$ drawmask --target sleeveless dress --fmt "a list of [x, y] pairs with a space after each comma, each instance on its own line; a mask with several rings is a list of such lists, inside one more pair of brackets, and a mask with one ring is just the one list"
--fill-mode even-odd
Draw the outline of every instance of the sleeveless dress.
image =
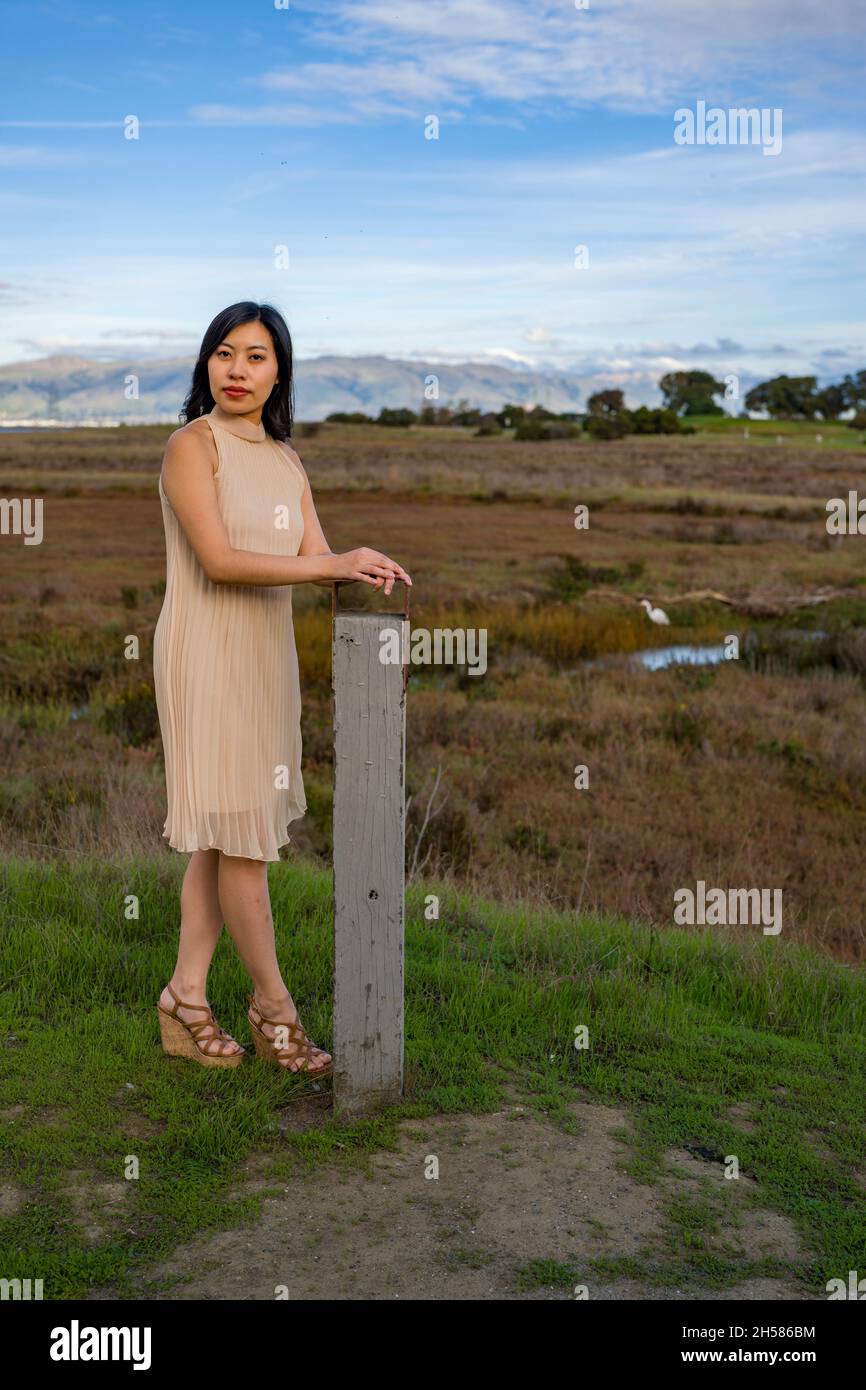
[[[292, 585], [217, 584], [207, 578], [165, 492], [160, 473], [159, 486], [166, 545], [166, 590], [153, 641], [154, 686], [164, 752], [168, 812], [162, 834], [177, 851], [217, 848], [229, 855], [268, 861], [279, 860], [278, 848], [288, 842], [287, 824], [305, 814], [306, 802], [301, 772], [300, 691], [292, 612]], [[300, 504], [305, 482], [301, 471], [260, 424], [237, 418], [217, 405], [204, 417], [213, 432], [219, 459], [213, 482], [231, 547], [263, 553], [297, 555], [305, 531]]]

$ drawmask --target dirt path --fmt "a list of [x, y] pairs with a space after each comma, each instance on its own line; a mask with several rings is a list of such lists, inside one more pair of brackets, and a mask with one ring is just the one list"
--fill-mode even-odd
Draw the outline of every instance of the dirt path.
[[[629, 1256], [664, 1264], [665, 1210], [672, 1194], [697, 1198], [708, 1192], [725, 1201], [718, 1235], [705, 1237], [707, 1247], [731, 1258], [756, 1259], [766, 1254], [784, 1258], [792, 1270], [788, 1280], [751, 1279], [725, 1291], [647, 1284], [629, 1279], [587, 1283], [590, 1299], [645, 1299], [782, 1300], [808, 1297], [795, 1274], [807, 1257], [790, 1222], [771, 1211], [741, 1207], [745, 1194], [758, 1188], [751, 1179], [725, 1180], [719, 1163], [702, 1161], [684, 1150], [667, 1152], [665, 1178], [654, 1186], [639, 1185], [619, 1169], [631, 1152], [623, 1137], [631, 1123], [628, 1111], [579, 1101], [572, 1107], [581, 1132], [570, 1136], [522, 1106], [512, 1094], [505, 1110], [486, 1115], [437, 1116], [400, 1122], [398, 1151], [372, 1154], [367, 1173], [349, 1165], [299, 1177], [265, 1200], [256, 1225], [213, 1235], [179, 1249], [138, 1281], [141, 1299], [274, 1300], [283, 1285], [289, 1299], [557, 1300], [575, 1298], [572, 1285], [522, 1287], [517, 1272], [535, 1259], [580, 1266], [587, 1258]], [[250, 1157], [237, 1187], [237, 1194], [276, 1187], [267, 1175], [268, 1157]], [[291, 1128], [304, 1127], [317, 1117], [320, 1101], [292, 1105]], [[155, 1288], [153, 1283], [178, 1274], [187, 1280], [167, 1291]], [[439, 1178], [424, 1177], [430, 1154], [438, 1158]], [[106, 1288], [89, 1295], [96, 1300], [116, 1296]]]

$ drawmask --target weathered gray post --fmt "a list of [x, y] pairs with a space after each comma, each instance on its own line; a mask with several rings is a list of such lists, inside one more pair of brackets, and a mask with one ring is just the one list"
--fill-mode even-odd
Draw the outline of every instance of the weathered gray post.
[[332, 598], [333, 639], [333, 711], [335, 746], [333, 828], [334, 936], [335, 945], [333, 1075], [334, 1113], [349, 1116], [361, 1114], [398, 1099], [403, 1090], [403, 980], [405, 796], [405, 707], [409, 663], [389, 664], [380, 660], [380, 635], [387, 629], [397, 633], [401, 653], [408, 636], [408, 587], [404, 612], [339, 609], [335, 583]]

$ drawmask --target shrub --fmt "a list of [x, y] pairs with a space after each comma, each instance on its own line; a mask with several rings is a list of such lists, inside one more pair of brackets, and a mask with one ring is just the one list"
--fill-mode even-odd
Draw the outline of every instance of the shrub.
[[635, 410], [630, 412], [632, 431], [637, 434], [671, 434], [681, 432], [682, 427], [679, 419], [674, 410], [670, 409], [648, 409], [644, 405]]
[[546, 831], [542, 828], [520, 822], [505, 837], [507, 845], [518, 851], [527, 851], [532, 853], [542, 860], [550, 862], [556, 858], [558, 854], [556, 846], [552, 844]]
[[629, 561], [624, 568], [597, 566], [589, 566], [583, 561], [569, 554], [564, 554], [559, 557], [563, 564], [563, 568], [550, 572], [547, 582], [548, 592], [566, 602], [579, 597], [591, 587], [599, 585], [618, 585], [639, 578], [644, 570], [644, 561]]
[[386, 408], [382, 407], [376, 422], [381, 426], [407, 428], [418, 422], [418, 417], [414, 412], [406, 408]]
[[694, 498], [690, 493], [677, 498], [671, 505], [671, 511], [685, 515], [707, 515], [707, 504], [699, 499]]
[[631, 427], [630, 412], [623, 411], [610, 414], [591, 414], [585, 418], [584, 427], [594, 440], [608, 440], [621, 438], [630, 433]]
[[118, 644], [111, 634], [104, 630], [87, 639], [67, 637], [61, 634], [49, 632], [35, 634], [32, 640], [12, 643], [0, 640], [0, 693], [13, 700], [38, 701], [55, 700], [83, 704], [90, 698], [91, 691], [107, 672], [116, 669]]
[[527, 417], [518, 424], [512, 437], [516, 440], [527, 440], [536, 441], [574, 438], [579, 436], [580, 432], [579, 426], [569, 421], [553, 419], [532, 419]]
[[152, 686], [143, 680], [118, 691], [108, 693], [100, 699], [99, 721], [103, 729], [118, 736], [124, 744], [139, 747], [148, 745], [159, 731], [158, 715]]
[[707, 717], [695, 706], [680, 700], [671, 708], [661, 721], [661, 732], [666, 739], [680, 747], [696, 749], [701, 748], [710, 731]]

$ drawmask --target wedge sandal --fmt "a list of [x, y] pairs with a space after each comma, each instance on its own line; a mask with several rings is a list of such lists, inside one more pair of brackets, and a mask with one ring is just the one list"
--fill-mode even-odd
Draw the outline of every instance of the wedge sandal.
[[[248, 1013], [256, 1053], [262, 1059], [278, 1066], [294, 1075], [305, 1074], [316, 1080], [333, 1075], [333, 1060], [322, 1066], [309, 1065], [316, 1062], [316, 1054], [325, 1052], [313, 1045], [300, 1024], [299, 1016], [293, 1023], [268, 1018], [261, 1013], [254, 992], [250, 997], [250, 1009]], [[290, 1041], [283, 1044], [267, 1036], [261, 1029], [263, 1022], [284, 1031]], [[294, 1070], [290, 1064], [295, 1061], [301, 1062]], [[253, 1011], [257, 1015], [257, 1019], [252, 1018]], [[281, 1057], [285, 1057], [287, 1061], [280, 1061]]]
[[[234, 1038], [217, 1024], [210, 1006], [190, 1004], [180, 1000], [170, 983], [166, 986], [175, 1001], [170, 1012], [157, 1002], [163, 1050], [169, 1055], [191, 1058], [205, 1066], [232, 1067], [239, 1065], [245, 1058], [245, 1051], [227, 1054], [213, 1052], [209, 1050], [211, 1043], [220, 1044], [225, 1041], [237, 1042]], [[201, 1010], [207, 1014], [206, 1018], [188, 1023], [179, 1017], [178, 1008]], [[202, 1030], [212, 1025], [217, 1031], [205, 1038], [201, 1037]]]

